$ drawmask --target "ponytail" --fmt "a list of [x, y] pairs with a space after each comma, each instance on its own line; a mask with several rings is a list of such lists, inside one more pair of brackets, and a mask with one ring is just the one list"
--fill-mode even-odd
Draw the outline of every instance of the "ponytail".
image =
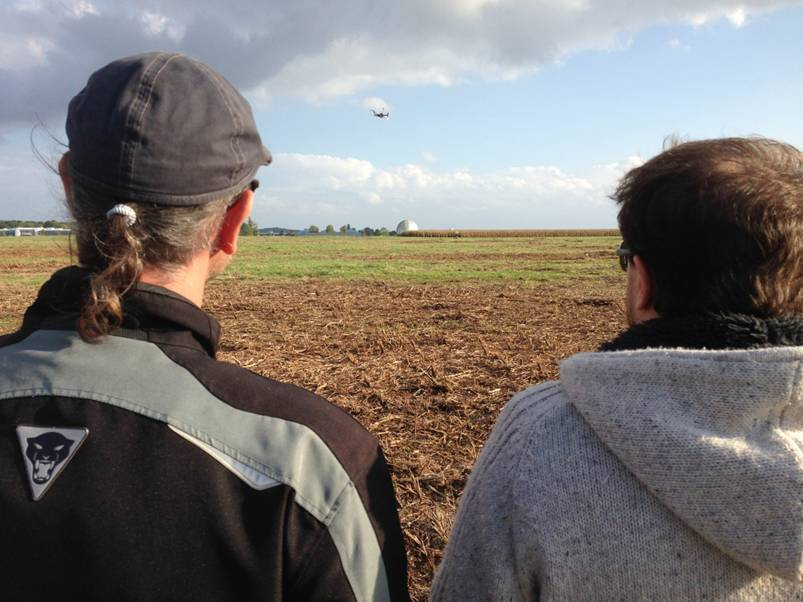
[[106, 235], [103, 240], [96, 238], [95, 245], [103, 266], [91, 276], [89, 292], [78, 322], [78, 331], [82, 339], [88, 342], [95, 342], [120, 326], [123, 319], [122, 297], [135, 285], [143, 271], [143, 262], [141, 256], [141, 242], [131, 231], [134, 225], [127, 213], [109, 213]]

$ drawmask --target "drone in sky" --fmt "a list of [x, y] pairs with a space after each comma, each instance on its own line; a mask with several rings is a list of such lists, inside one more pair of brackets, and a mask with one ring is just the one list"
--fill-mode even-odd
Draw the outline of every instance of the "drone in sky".
[[379, 112], [378, 112], [373, 109], [371, 109], [372, 112], [375, 117], [382, 119], [387, 119], [391, 116], [389, 111], [385, 111], [384, 106], [383, 109]]

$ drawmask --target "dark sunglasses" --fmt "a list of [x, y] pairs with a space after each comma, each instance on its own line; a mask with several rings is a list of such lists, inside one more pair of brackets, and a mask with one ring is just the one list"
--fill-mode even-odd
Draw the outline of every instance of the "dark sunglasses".
[[631, 259], [634, 254], [631, 250], [626, 247], [623, 240], [619, 247], [617, 248], [616, 253], [619, 259], [619, 264], [622, 270], [626, 272], [630, 263]]

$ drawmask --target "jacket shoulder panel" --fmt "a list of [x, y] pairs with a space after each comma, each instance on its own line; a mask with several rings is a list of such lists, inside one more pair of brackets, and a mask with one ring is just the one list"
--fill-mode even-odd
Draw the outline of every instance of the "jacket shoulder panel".
[[379, 444], [375, 437], [367, 431], [347, 412], [315, 394], [292, 384], [279, 382], [230, 363], [214, 360], [206, 354], [196, 350], [159, 344], [160, 349], [169, 359], [189, 372], [210, 394], [239, 410], [255, 414], [270, 416], [302, 424], [313, 430], [333, 452], [353, 479], [370, 467], [365, 462], [375, 456], [379, 449]]

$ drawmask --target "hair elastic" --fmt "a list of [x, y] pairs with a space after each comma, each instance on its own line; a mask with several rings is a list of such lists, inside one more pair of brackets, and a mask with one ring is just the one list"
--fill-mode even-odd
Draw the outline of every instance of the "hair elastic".
[[111, 209], [106, 212], [107, 219], [111, 219], [115, 215], [122, 215], [126, 217], [126, 225], [129, 227], [133, 226], [137, 220], [137, 214], [133, 208], [124, 204], [116, 204]]

